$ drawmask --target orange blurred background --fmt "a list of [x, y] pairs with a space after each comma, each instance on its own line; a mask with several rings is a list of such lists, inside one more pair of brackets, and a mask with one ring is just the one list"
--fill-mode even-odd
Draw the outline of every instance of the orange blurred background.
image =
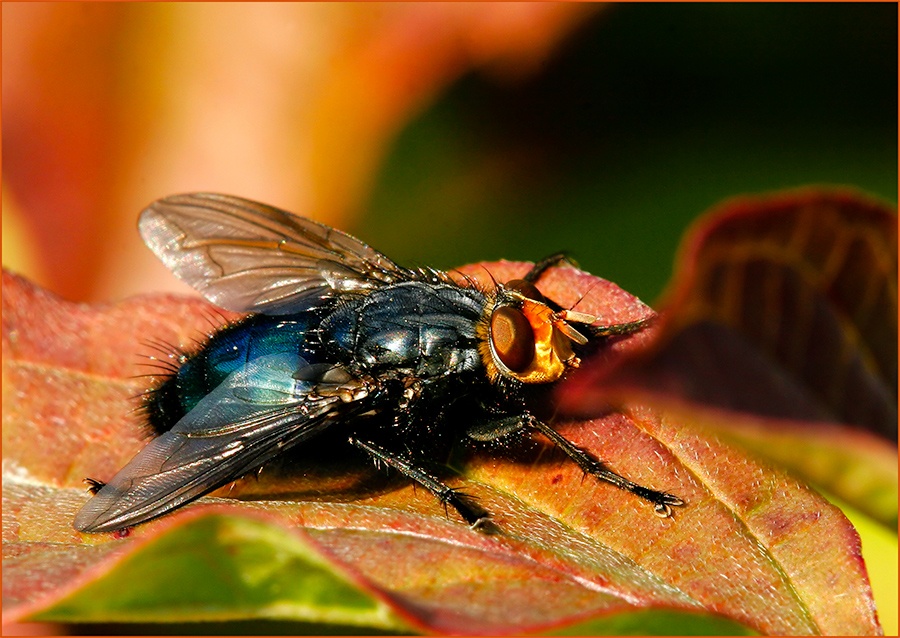
[[341, 227], [360, 212], [387, 147], [400, 128], [460, 75], [478, 68], [506, 82], [531, 72], [572, 28], [600, 7], [577, 4], [335, 3], [3, 3], [3, 262], [72, 301], [108, 301], [143, 291], [180, 287], [141, 244], [134, 227], [138, 212], [155, 198], [186, 191], [226, 192], [266, 202]]
[[627, 3], [623, 4], [455, 3], [3, 3], [3, 264], [71, 300], [101, 302], [181, 286], [139, 241], [136, 216], [152, 200], [179, 192], [209, 190], [241, 195], [319, 219], [358, 236], [400, 263], [450, 268], [468, 262], [501, 258], [532, 260], [566, 249], [585, 267], [652, 303], [666, 285], [679, 236], [701, 211], [731, 196], [814, 184], [851, 185], [892, 202], [897, 200], [897, 6], [885, 4]]

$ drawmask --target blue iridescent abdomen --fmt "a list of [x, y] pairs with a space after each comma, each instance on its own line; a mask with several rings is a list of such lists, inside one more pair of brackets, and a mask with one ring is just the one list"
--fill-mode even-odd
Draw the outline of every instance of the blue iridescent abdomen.
[[257, 314], [225, 327], [215, 334], [196, 352], [186, 355], [179, 368], [159, 386], [145, 395], [144, 406], [150, 427], [157, 434], [167, 431], [227, 378], [230, 374], [262, 356], [283, 353], [296, 353], [312, 364], [324, 359], [313, 332], [321, 318], [315, 308], [291, 315], [273, 316]]

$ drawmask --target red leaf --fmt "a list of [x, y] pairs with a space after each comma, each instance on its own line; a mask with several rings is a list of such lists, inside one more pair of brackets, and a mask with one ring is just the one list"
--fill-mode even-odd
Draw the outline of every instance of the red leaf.
[[[665, 306], [663, 330], [652, 350], [616, 372], [618, 384], [628, 383], [644, 391], [668, 393], [696, 403], [779, 418], [842, 423], [875, 431], [897, 441], [897, 215], [886, 207], [852, 194], [809, 191], [764, 198], [742, 198], [726, 203], [698, 222], [682, 247], [678, 270]], [[600, 387], [595, 378], [585, 383]]]
[[[687, 501], [672, 518], [660, 519], [640, 499], [588, 477], [539, 438], [520, 446], [467, 450], [457, 459], [461, 476], [446, 480], [475, 497], [493, 516], [497, 531], [487, 535], [470, 529], [426, 492], [401, 481], [355, 481], [371, 469], [354, 467], [348, 459], [307, 460], [285, 484], [276, 482], [290, 467], [238, 482], [234, 494], [254, 495], [254, 501], [206, 498], [200, 502], [230, 503], [235, 512], [265, 511], [287, 529], [304, 528], [318, 550], [421, 629], [454, 633], [522, 633], [609, 613], [647, 607], [714, 612], [766, 633], [876, 633], [880, 631], [855, 531], [841, 513], [805, 487], [689, 425], [634, 405], [591, 421], [555, 423], [560, 432], [632, 480], [676, 494]], [[3, 283], [4, 602], [7, 619], [42, 609], [65, 596], [115, 576], [143, 546], [131, 539], [107, 544], [108, 536], [79, 535], [70, 527], [75, 511], [89, 497], [80, 482], [83, 476], [109, 477], [140, 447], [140, 435], [129, 410], [147, 380], [131, 378], [133, 354], [140, 341], [187, 344], [209, 326], [210, 307], [202, 302], [168, 297], [143, 297], [95, 309], [62, 302], [5, 273]], [[541, 289], [567, 307], [585, 296], [576, 309], [601, 315], [604, 321], [635, 320], [651, 311], [612, 284], [568, 268], [558, 268], [541, 280]], [[190, 513], [177, 513], [135, 529], [134, 539], [186, 534]], [[187, 600], [182, 607], [208, 620], [239, 592], [218, 600]], [[527, 265], [502, 263], [469, 267], [473, 277], [488, 268], [499, 280], [524, 271]], [[612, 359], [647, 338], [643, 333], [611, 343], [603, 352]], [[126, 586], [134, 580], [120, 574], [107, 595], [130, 601]], [[171, 611], [143, 602], [140, 612], [171, 620]], [[119, 620], [139, 610], [110, 603]], [[317, 489], [320, 480], [341, 471], [325, 490]], [[273, 615], [270, 605], [246, 616]], [[174, 551], [167, 555], [176, 567], [184, 558]], [[241, 587], [248, 577], [235, 577], [235, 588]], [[65, 620], [78, 612], [67, 606]], [[200, 505], [185, 508], [199, 515]]]
[[[851, 193], [807, 190], [768, 197], [736, 199], [723, 205], [698, 222], [683, 244], [677, 272], [661, 315], [660, 331], [652, 346], [612, 365], [601, 359], [587, 364], [559, 396], [568, 413], [591, 416], [612, 402], [640, 400], [679, 411], [729, 433], [893, 526], [897, 519], [897, 218], [888, 207]], [[860, 471], [840, 470], [852, 466]]]

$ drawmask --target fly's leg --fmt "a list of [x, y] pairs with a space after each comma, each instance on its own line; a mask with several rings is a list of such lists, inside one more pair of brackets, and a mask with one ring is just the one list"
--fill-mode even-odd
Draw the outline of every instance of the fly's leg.
[[532, 284], [538, 280], [545, 271], [564, 262], [574, 267], [578, 267], [575, 261], [562, 252], [560, 252], [543, 259], [535, 264], [532, 268], [522, 279], [527, 282]]
[[672, 515], [671, 506], [680, 506], [685, 503], [682, 499], [671, 494], [650, 489], [637, 484], [613, 472], [563, 437], [548, 425], [527, 414], [525, 425], [542, 433], [566, 453], [583, 471], [626, 491], [630, 492], [654, 504], [654, 510], [657, 515], [666, 518]]
[[446, 506], [451, 505], [469, 525], [477, 529], [487, 529], [489, 525], [489, 513], [473, 505], [464, 494], [446, 485], [404, 456], [390, 451], [370, 441], [364, 441], [351, 436], [349, 442], [369, 455], [378, 462], [382, 462], [395, 469], [424, 487], [434, 494]]
[[601, 326], [594, 325], [586, 326], [579, 326], [579, 329], [586, 328], [592, 337], [599, 337], [619, 335], [627, 335], [641, 330], [649, 325], [656, 319], [656, 315], [652, 315], [635, 321]]
[[510, 416], [505, 416], [481, 421], [477, 421], [470, 426], [466, 431], [468, 437], [474, 440], [484, 442], [495, 441], [514, 433], [524, 428], [527, 424], [527, 420], [523, 418], [521, 414]]
[[[563, 310], [560, 306], [545, 298], [534, 288], [534, 284], [548, 269], [564, 263], [577, 268], [578, 264], [564, 253], [560, 252], [543, 259], [534, 265], [528, 273], [520, 280], [532, 285], [526, 288], [515, 282], [509, 282], [513, 288], [517, 288], [531, 298], [545, 302], [556, 310]], [[588, 331], [591, 337], [601, 337], [619, 335], [627, 335], [638, 331], [646, 327], [655, 320], [656, 316], [652, 312], [650, 316], [636, 321], [607, 325], [586, 325], [575, 319], [580, 324], [578, 329], [584, 329]]]
[[564, 253], [560, 252], [544, 259], [537, 263], [520, 279], [516, 279], [506, 282], [505, 286], [522, 294], [527, 298], [545, 303], [557, 312], [563, 309], [554, 302], [545, 298], [541, 292], [536, 288], [535, 283], [543, 274], [547, 270], [563, 262], [566, 262], [573, 266], [576, 266], [575, 262], [568, 258]]

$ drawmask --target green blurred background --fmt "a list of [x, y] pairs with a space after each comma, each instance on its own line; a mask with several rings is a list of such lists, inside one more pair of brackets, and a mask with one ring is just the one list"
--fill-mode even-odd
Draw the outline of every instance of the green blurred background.
[[467, 75], [403, 130], [382, 170], [366, 213], [350, 231], [398, 261], [446, 267], [492, 259], [534, 260], [562, 249], [570, 252], [584, 269], [613, 281], [650, 303], [659, 296], [668, 280], [678, 239], [695, 216], [730, 196], [814, 184], [851, 185], [895, 204], [897, 197], [897, 5], [893, 4], [680, 4], [613, 4], [581, 26], [534, 75], [512, 84], [478, 73]]

